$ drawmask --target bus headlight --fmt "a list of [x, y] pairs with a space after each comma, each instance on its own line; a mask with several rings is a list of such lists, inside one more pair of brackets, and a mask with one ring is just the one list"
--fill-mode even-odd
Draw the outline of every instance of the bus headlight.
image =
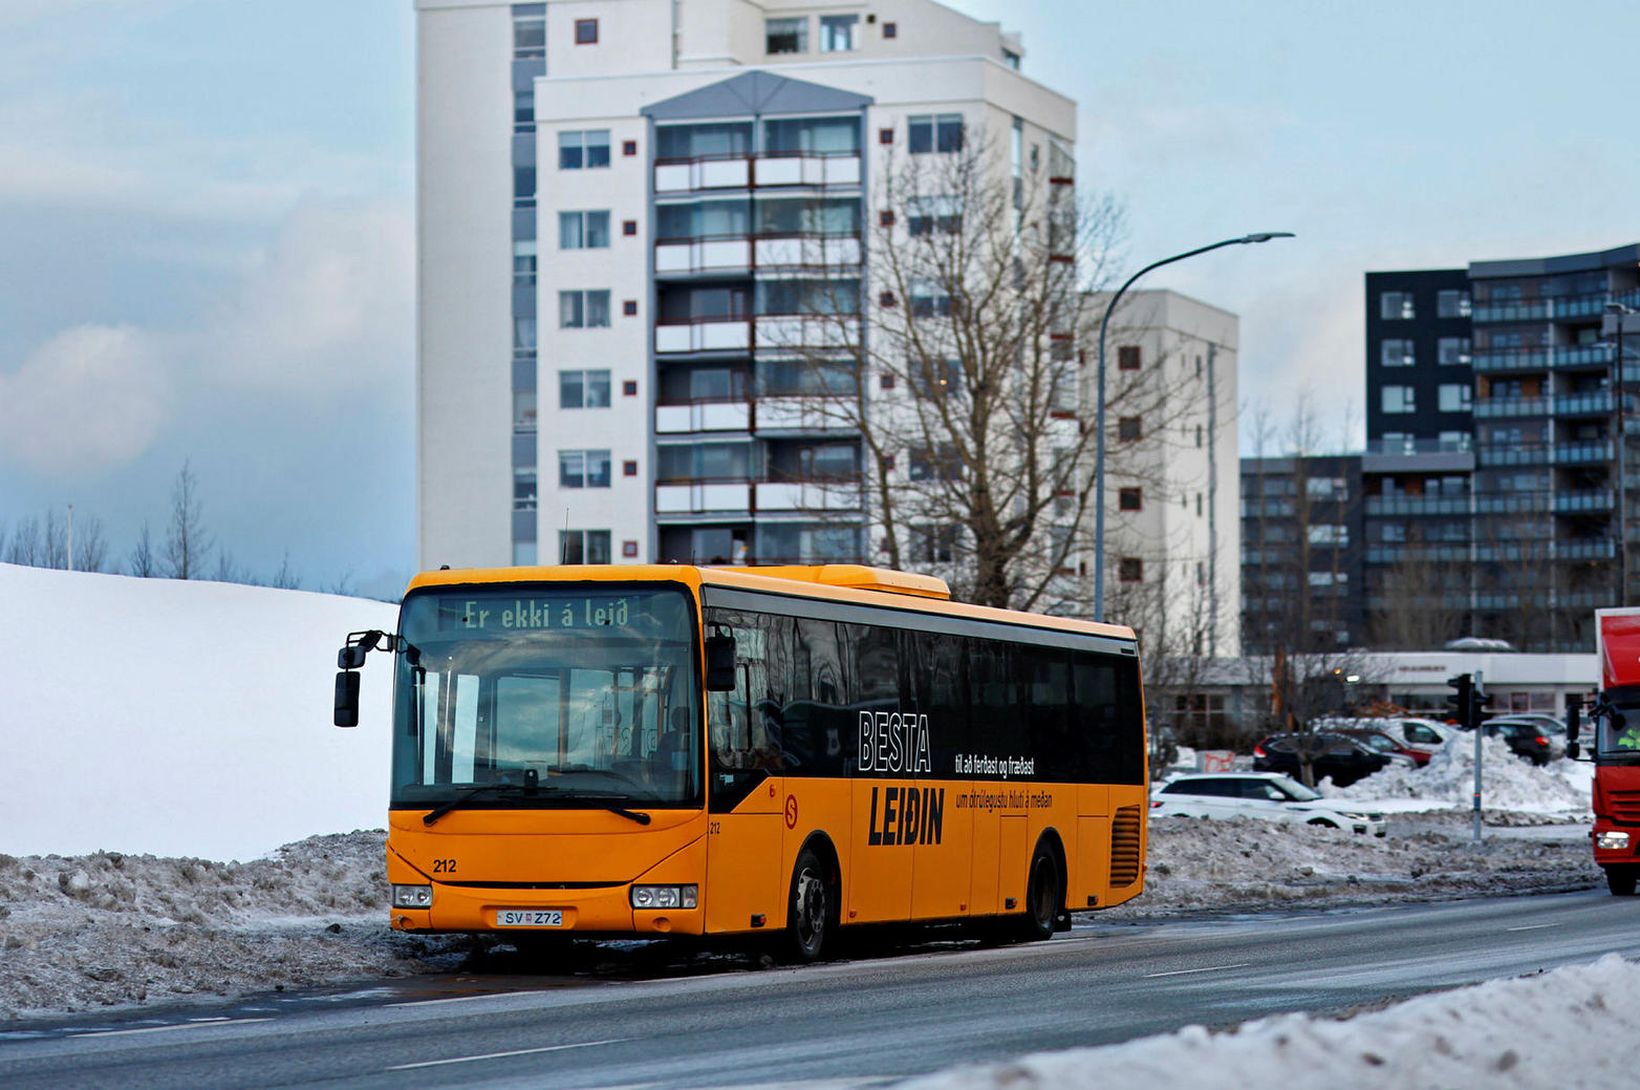
[[1622, 831], [1614, 831], [1597, 833], [1596, 844], [1599, 849], [1620, 850], [1627, 849], [1630, 844], [1630, 833]]
[[632, 886], [630, 894], [630, 905], [636, 909], [694, 909], [697, 905], [698, 887], [692, 884], [680, 886]]
[[391, 887], [392, 905], [397, 908], [415, 908], [422, 909], [429, 908], [433, 902], [433, 888], [429, 885], [395, 885]]

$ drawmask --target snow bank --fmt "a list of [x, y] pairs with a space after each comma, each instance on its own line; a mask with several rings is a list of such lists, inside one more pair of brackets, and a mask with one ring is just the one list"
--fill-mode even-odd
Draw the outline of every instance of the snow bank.
[[442, 947], [388, 931], [383, 833], [377, 831], [318, 837], [283, 847], [271, 858], [243, 864], [101, 852], [77, 858], [0, 856], [0, 1018], [54, 1010], [70, 1010], [195, 994], [225, 994], [360, 978], [400, 975], [425, 969], [419, 957]]
[[331, 726], [335, 653], [349, 630], [395, 627], [396, 607], [379, 602], [250, 586], [56, 571], [0, 564], [0, 602], [5, 602], [5, 624], [0, 627], [0, 662], [8, 691], [0, 708], [0, 850], [11, 854], [108, 850], [248, 859], [305, 836], [382, 824], [387, 807], [390, 672], [381, 658], [364, 670], [361, 727], [347, 732]]
[[1610, 953], [1592, 965], [1568, 967], [1530, 977], [1497, 981], [1423, 997], [1344, 1020], [1297, 1014], [1251, 1022], [1222, 1033], [1195, 1025], [1171, 1034], [1104, 1047], [1032, 1055], [1012, 1063], [954, 1070], [900, 1084], [906, 1090], [1028, 1090], [1039, 1087], [1069, 1090], [1148, 1085], [1209, 1090], [1240, 1090], [1252, 1086], [1278, 1086], [1286, 1090], [1405, 1090], [1428, 1087], [1486, 1087], [1492, 1090], [1611, 1088], [1628, 1085], [1640, 1063], [1640, 968]]
[[1392, 816], [1390, 837], [1380, 839], [1332, 829], [1240, 819], [1218, 822], [1176, 816], [1150, 821], [1145, 892], [1136, 900], [1100, 914], [1100, 919], [1175, 915], [1185, 911], [1251, 909], [1285, 905], [1316, 907], [1419, 901], [1472, 894], [1533, 893], [1589, 888], [1602, 880], [1584, 839], [1545, 841], [1491, 837], [1473, 845], [1467, 815], [1453, 814], [1417, 818], [1417, 831], [1405, 832]]
[[[1590, 817], [1593, 764], [1560, 759], [1540, 768], [1514, 755], [1501, 738], [1483, 738], [1483, 806], [1485, 810]], [[1384, 770], [1341, 789], [1325, 779], [1317, 789], [1329, 797], [1366, 800], [1413, 799], [1428, 803], [1430, 809], [1458, 806], [1471, 807], [1474, 781], [1474, 743], [1471, 735], [1462, 735], [1441, 750], [1422, 768], [1397, 767]]]

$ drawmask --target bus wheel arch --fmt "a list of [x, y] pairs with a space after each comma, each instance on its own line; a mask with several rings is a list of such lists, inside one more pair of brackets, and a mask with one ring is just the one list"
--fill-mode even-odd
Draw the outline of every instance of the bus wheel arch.
[[1025, 915], [1020, 925], [1022, 937], [1029, 941], [1046, 940], [1057, 930], [1069, 930], [1069, 917], [1065, 906], [1068, 887], [1068, 870], [1063, 842], [1056, 830], [1049, 826], [1040, 834], [1033, 850], [1026, 878]]
[[786, 925], [783, 944], [790, 959], [801, 964], [821, 960], [834, 949], [841, 916], [841, 871], [835, 847], [823, 832], [815, 832], [809, 836], [795, 857], [788, 895]]

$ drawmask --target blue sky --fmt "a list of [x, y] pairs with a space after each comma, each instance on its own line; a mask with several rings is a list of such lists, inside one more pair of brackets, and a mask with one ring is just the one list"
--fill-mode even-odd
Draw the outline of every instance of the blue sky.
[[[216, 0], [5, 0], [0, 18], [0, 524], [69, 503], [100, 517], [121, 560], [145, 518], [159, 530], [176, 470], [191, 458], [211, 530], [240, 566], [271, 575], [286, 553], [311, 587], [339, 580], [387, 593], [414, 564], [413, 269], [413, 18], [410, 0]], [[1640, 239], [1633, 208], [1640, 163], [1624, 104], [1633, 100], [1632, 45], [1640, 39], [1640, 5], [1610, 0], [1550, 3], [1382, 0], [1373, 6], [1298, 2], [1011, 3], [959, 0], [957, 8], [1023, 32], [1027, 73], [1079, 100], [1081, 182], [1125, 199], [1130, 227], [1123, 268], [1247, 230], [1294, 230], [1298, 239], [1220, 252], [1164, 271], [1149, 286], [1173, 286], [1242, 315], [1242, 398], [1281, 415], [1307, 389], [1340, 442], [1360, 432], [1364, 271], [1611, 247]]]

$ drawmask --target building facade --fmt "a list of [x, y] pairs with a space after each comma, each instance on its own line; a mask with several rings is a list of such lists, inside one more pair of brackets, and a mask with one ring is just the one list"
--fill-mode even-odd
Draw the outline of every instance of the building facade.
[[854, 397], [869, 380], [847, 345], [860, 337], [864, 307], [886, 304], [874, 287], [868, 228], [895, 221], [914, 231], [916, 210], [884, 206], [874, 182], [896, 157], [946, 155], [985, 140], [994, 169], [1021, 185], [1025, 161], [1044, 185], [1070, 183], [1075, 104], [1021, 75], [1018, 39], [926, 0], [828, 6], [777, 0], [572, 0], [510, 5], [477, 0], [418, 0], [418, 217], [419, 549], [423, 566], [593, 562], [808, 562], [874, 559], [860, 434], [824, 408], [826, 398]]
[[[1640, 377], [1635, 361], [1640, 319], [1623, 313], [1640, 305], [1640, 247], [1522, 260], [1474, 262], [1464, 269], [1367, 274], [1368, 451], [1363, 463], [1368, 544], [1366, 607], [1375, 644], [1430, 648], [1461, 635], [1502, 638], [1521, 650], [1586, 651], [1593, 647], [1593, 609], [1626, 602], [1637, 590], [1626, 547], [1635, 525], [1625, 514], [1633, 480], [1635, 399], [1622, 391]], [[1620, 317], [1635, 325], [1625, 332], [1627, 363], [1618, 371], [1616, 345]]]

